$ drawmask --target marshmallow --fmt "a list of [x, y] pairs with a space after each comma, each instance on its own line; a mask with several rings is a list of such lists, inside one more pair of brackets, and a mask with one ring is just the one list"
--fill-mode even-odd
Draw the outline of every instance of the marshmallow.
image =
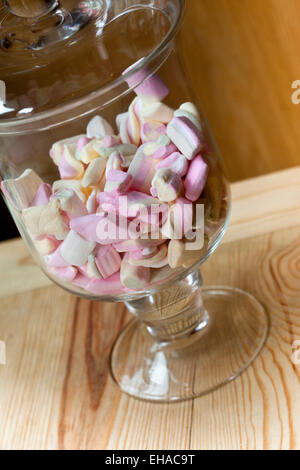
[[144, 151], [148, 143], [139, 147], [129, 167], [128, 172], [132, 177], [133, 179], [131, 188], [138, 191], [142, 191], [146, 193], [150, 191], [151, 183], [155, 173], [155, 160], [151, 158], [151, 156], [145, 154]]
[[155, 167], [157, 171], [161, 168], [168, 168], [181, 177], [185, 176], [188, 170], [188, 160], [185, 158], [186, 157], [178, 152], [175, 152], [170, 155], [157, 163]]
[[95, 255], [96, 254], [92, 253], [88, 256], [88, 261], [86, 267], [86, 275], [91, 278], [102, 279], [102, 275], [100, 273], [96, 265], [95, 260]]
[[118, 152], [125, 156], [134, 154], [137, 150], [136, 146], [132, 144], [122, 144], [116, 145], [112, 147], [104, 147], [103, 145], [101, 140], [101, 142], [97, 141], [95, 141], [93, 145], [94, 149], [97, 153], [97, 155], [107, 158], [114, 152]]
[[70, 145], [73, 150], [74, 145], [76, 149], [78, 143], [80, 139], [86, 137], [83, 135], [79, 135], [77, 136], [72, 137], [65, 139], [64, 139], [53, 144], [50, 151], [50, 155], [56, 165], [58, 166], [63, 155], [65, 149], [65, 145], [68, 146]]
[[86, 239], [104, 245], [108, 245], [113, 243], [117, 243], [121, 240], [125, 240], [129, 237], [127, 224], [125, 219], [120, 217], [116, 217], [115, 214], [97, 213], [98, 214], [93, 214], [82, 217], [73, 218], [70, 222], [70, 228], [77, 233]]
[[[153, 158], [157, 160], [161, 160], [167, 157], [178, 150], [177, 149], [176, 147], [167, 136], [161, 136], [157, 141], [153, 147], [152, 147], [154, 151], [152, 155]], [[152, 144], [149, 144], [146, 149], [146, 153], [151, 152], [152, 152], [151, 145]]]
[[60, 205], [60, 209], [65, 212], [66, 212], [69, 217], [75, 217], [84, 216], [88, 214], [88, 212], [84, 204], [75, 191], [71, 189], [66, 189], [56, 192], [51, 198], [58, 200]]
[[39, 188], [30, 206], [34, 206], [47, 205], [49, 201], [52, 194], [52, 188], [49, 184], [43, 183], [42, 183]]
[[118, 152], [113, 152], [109, 157], [107, 161], [105, 173], [107, 178], [108, 171], [113, 170], [119, 170], [123, 169], [128, 168], [127, 163], [125, 158], [122, 154]]
[[199, 152], [203, 146], [203, 138], [201, 133], [194, 125], [190, 120], [185, 117], [174, 117], [167, 127], [167, 134], [168, 136], [176, 146], [179, 150], [188, 160], [192, 160]]
[[81, 136], [78, 140], [77, 142], [76, 157], [77, 159], [77, 154], [89, 143], [91, 139], [90, 139], [85, 136]]
[[[169, 93], [169, 89], [160, 77], [156, 74], [151, 75], [151, 71], [147, 67], [143, 67], [136, 71], [126, 78], [127, 83], [130, 88], [134, 88], [135, 93], [145, 102], [150, 103], [157, 101], [162, 101]], [[123, 72], [123, 75], [125, 75], [138, 65], [140, 61], [138, 61]]]
[[52, 268], [58, 268], [67, 267], [70, 265], [69, 264], [62, 256], [60, 248], [61, 248], [61, 244], [56, 248], [57, 249], [48, 256], [46, 261], [48, 266]]
[[63, 154], [58, 166], [61, 178], [71, 179], [74, 178], [81, 178], [84, 172], [84, 167], [82, 163], [76, 159], [76, 150], [77, 146], [75, 143], [72, 147], [64, 144]]
[[17, 210], [21, 210], [29, 207], [30, 206], [43, 182], [41, 179], [33, 170], [27, 169], [16, 179], [8, 179], [1, 182], [1, 188], [3, 192], [9, 203]]
[[70, 265], [78, 266], [82, 266], [86, 263], [88, 259], [88, 255], [93, 251], [95, 247], [95, 243], [91, 241], [85, 239], [72, 230], [70, 231], [60, 247], [60, 251], [62, 258], [66, 260]]
[[85, 202], [86, 198], [81, 189], [81, 181], [79, 180], [58, 180], [53, 183], [52, 188], [54, 193], [58, 192], [65, 189], [69, 190], [69, 189], [74, 191], [80, 199], [81, 201]]
[[73, 279], [72, 284], [83, 289], [87, 290], [87, 286], [88, 286], [91, 280], [90, 279], [90, 278], [80, 273], [78, 273], [76, 277]]
[[71, 266], [66, 266], [68, 267], [54, 267], [49, 270], [56, 276], [67, 282], [72, 282], [75, 278], [78, 272], [77, 269]]
[[64, 240], [67, 235], [69, 230], [65, 219], [61, 213], [60, 208], [60, 204], [58, 200], [53, 199], [45, 206], [41, 206], [31, 207], [23, 209], [22, 213], [22, 217], [25, 225], [31, 234], [36, 236], [47, 235], [51, 235], [55, 236], [59, 240]]
[[97, 143], [101, 146], [102, 146], [102, 140], [91, 140], [88, 144], [83, 147], [77, 154], [77, 159], [86, 164], [90, 164], [89, 163], [100, 155], [98, 151], [94, 148]]
[[119, 253], [123, 253], [135, 251], [158, 246], [163, 244], [167, 240], [159, 238], [161, 236], [158, 232], [157, 234], [153, 234], [151, 239], [144, 239], [140, 238], [135, 240], [132, 239], [123, 241], [122, 242], [114, 243], [115, 248]]
[[146, 121], [148, 122], [144, 122], [141, 128], [141, 137], [142, 143], [153, 142], [158, 140], [161, 135], [165, 135], [166, 133], [166, 127], [163, 123], [154, 121]]
[[114, 130], [113, 129], [107, 121], [100, 116], [96, 116], [91, 119], [87, 126], [87, 137], [90, 138], [95, 138], [100, 139], [108, 135], [112, 135], [114, 134]]
[[83, 187], [96, 186], [104, 176], [106, 165], [106, 159], [99, 157], [90, 162], [88, 166], [82, 179], [81, 184]]
[[120, 280], [120, 273], [118, 272], [106, 279], [93, 279], [89, 280], [89, 281], [85, 287], [85, 289], [95, 295], [101, 296], [106, 295], [120, 294], [123, 293], [128, 292], [128, 289], [124, 288]]
[[113, 274], [119, 271], [121, 266], [121, 258], [119, 254], [116, 250], [111, 244], [107, 246], [101, 246], [97, 248], [94, 260], [97, 268], [102, 277], [105, 279], [109, 277]]
[[127, 255], [125, 255], [122, 261], [120, 272], [120, 277], [122, 285], [134, 290], [140, 290], [145, 288], [149, 285], [150, 279], [150, 267], [134, 266], [129, 263]]
[[44, 238], [39, 240], [34, 240], [34, 243], [35, 247], [39, 253], [43, 256], [49, 255], [55, 251], [57, 247], [59, 242], [58, 242], [51, 238], [47, 237]]
[[127, 123], [128, 123], [128, 117], [129, 115], [127, 111], [126, 113], [122, 113], [118, 115], [117, 114], [116, 121], [117, 127], [119, 131], [120, 137], [123, 144], [130, 144], [131, 140], [129, 135]]
[[138, 266], [154, 268], [160, 268], [168, 264], [168, 260], [167, 258], [168, 252], [168, 248], [166, 244], [164, 244], [157, 248], [153, 247], [149, 249], [145, 249], [139, 252], [139, 256], [134, 252], [128, 256], [128, 262], [134, 266]]
[[129, 107], [127, 125], [128, 134], [130, 138], [130, 141], [137, 146], [139, 145], [140, 141], [140, 123], [138, 118], [136, 114], [135, 107], [137, 103], [138, 98], [135, 98]]
[[182, 239], [184, 235], [192, 230], [193, 226], [193, 204], [186, 199], [181, 197], [176, 200], [174, 204], [169, 207], [167, 218], [162, 227], [161, 230], [162, 235], [170, 239]]
[[106, 180], [107, 180], [106, 184], [104, 188], [104, 191], [108, 192], [112, 192], [113, 191], [119, 194], [125, 194], [130, 188], [132, 184], [133, 179], [131, 175], [125, 172], [118, 170], [110, 170], [107, 174]]
[[184, 242], [181, 240], [172, 240], [169, 242], [168, 249], [168, 261], [169, 265], [172, 269], [176, 269], [182, 265], [182, 259], [184, 251]]
[[147, 121], [157, 121], [165, 124], [169, 123], [172, 119], [174, 115], [174, 110], [166, 105], [160, 102], [156, 102], [151, 104], [142, 104], [140, 111], [140, 115], [142, 120]]
[[189, 102], [186, 102], [181, 105], [179, 109], [180, 110], [187, 112], [192, 115], [198, 120], [196, 121], [200, 121], [200, 116], [198, 111], [196, 107], [193, 103]]
[[157, 190], [158, 198], [160, 201], [167, 202], [171, 202], [175, 200], [180, 194], [182, 190], [182, 182], [180, 176], [173, 172], [168, 168], [160, 168], [156, 173], [152, 181], [152, 187]]
[[208, 175], [208, 166], [200, 155], [199, 155], [193, 159], [191, 163], [187, 174], [184, 182], [185, 194], [186, 198], [192, 201], [197, 201], [199, 198], [204, 188]]
[[97, 191], [98, 190], [94, 189], [88, 198], [86, 202], [86, 207], [89, 214], [95, 213], [97, 208], [97, 198], [96, 200], [97, 195]]

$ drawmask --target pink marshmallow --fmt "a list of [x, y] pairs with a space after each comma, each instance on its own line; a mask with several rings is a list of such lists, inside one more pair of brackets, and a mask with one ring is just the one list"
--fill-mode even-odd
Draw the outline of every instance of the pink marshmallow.
[[58, 248], [52, 254], [48, 256], [47, 261], [47, 265], [52, 268], [61, 268], [68, 267], [69, 265], [69, 263], [62, 257], [61, 252], [60, 250], [61, 246], [58, 246]]
[[174, 117], [167, 127], [167, 135], [176, 146], [179, 150], [188, 160], [192, 160], [199, 152], [202, 148], [204, 143], [202, 134], [194, 125], [190, 120], [185, 117]]
[[79, 152], [92, 140], [84, 136], [81, 136], [78, 141], [77, 144], [77, 149]]
[[167, 136], [162, 136], [158, 139], [157, 144], [158, 142], [159, 146], [155, 151], [152, 156], [155, 160], [160, 160], [164, 159], [173, 153], [177, 151], [176, 147]]
[[72, 284], [83, 289], [87, 290], [87, 287], [91, 280], [90, 278], [80, 273], [73, 279]]
[[78, 172], [77, 171], [73, 166], [69, 164], [64, 155], [61, 157], [58, 167], [60, 175], [61, 178], [64, 179], [76, 178], [78, 176]]
[[141, 137], [142, 143], [152, 142], [158, 140], [159, 137], [166, 134], [166, 126], [163, 124], [159, 122], [151, 121], [153, 122], [146, 122], [142, 125], [141, 130]]
[[39, 188], [31, 204], [31, 206], [36, 206], [47, 205], [49, 201], [52, 194], [52, 188], [49, 184], [43, 183], [42, 183]]
[[169, 168], [175, 173], [181, 177], [185, 176], [188, 170], [188, 160], [185, 158], [186, 157], [178, 152], [175, 152], [170, 155], [164, 159], [162, 160], [155, 166], [156, 170], [160, 169], [161, 168]]
[[121, 258], [119, 254], [113, 246], [109, 245], [110, 246], [101, 246], [96, 250], [95, 259], [95, 263], [102, 277], [105, 279], [109, 277], [115, 273], [119, 271], [121, 264]]
[[121, 284], [120, 277], [120, 273], [118, 272], [106, 279], [95, 279], [90, 280], [85, 287], [85, 289], [95, 295], [108, 295], [119, 294], [129, 292], [129, 290]]
[[69, 267], [56, 267], [50, 268], [50, 271], [56, 276], [68, 282], [72, 282], [76, 276], [78, 271], [77, 270], [77, 269], [71, 266], [67, 266]]
[[[169, 89], [159, 76], [156, 74], [151, 75], [151, 71], [146, 67], [142, 67], [137, 71], [130, 75], [126, 80], [127, 83], [130, 88], [135, 88], [135, 93], [144, 100], [149, 102], [158, 101], [162, 101], [169, 93]], [[136, 67], [139, 63], [139, 61], [123, 71], [123, 76]]]
[[102, 140], [102, 146], [105, 147], [110, 148], [118, 145], [121, 143], [113, 136], [105, 136]]
[[155, 173], [155, 160], [151, 156], [144, 154], [145, 145], [140, 146], [131, 162], [128, 170], [128, 174], [132, 175], [133, 179], [131, 188], [132, 190], [141, 191], [146, 193], [150, 191], [151, 183]]
[[193, 159], [190, 166], [184, 182], [185, 194], [186, 198], [194, 202], [198, 200], [203, 190], [206, 183], [207, 178], [209, 169], [207, 164], [204, 161], [200, 154]]
[[132, 184], [133, 178], [131, 175], [127, 173], [120, 170], [109, 170], [106, 177], [107, 182], [105, 186], [105, 191], [112, 191], [117, 193], [118, 194], [124, 194], [128, 192]]

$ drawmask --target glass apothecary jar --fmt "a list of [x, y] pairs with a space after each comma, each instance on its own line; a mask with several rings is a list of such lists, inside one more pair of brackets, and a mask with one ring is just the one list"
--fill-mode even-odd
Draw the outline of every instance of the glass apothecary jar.
[[42, 270], [56, 283], [73, 294], [97, 301], [125, 302], [127, 307], [136, 317], [123, 332], [116, 343], [111, 356], [112, 374], [123, 391], [137, 398], [168, 402], [182, 400], [201, 395], [234, 378], [256, 357], [266, 338], [267, 322], [262, 306], [248, 293], [228, 288], [202, 288], [199, 267], [218, 246], [228, 223], [230, 200], [229, 187], [223, 175], [217, 150], [176, 53], [174, 38], [182, 18], [184, 0], [109, 1], [4, 0], [0, 13], [0, 168], [2, 193], [21, 234]]

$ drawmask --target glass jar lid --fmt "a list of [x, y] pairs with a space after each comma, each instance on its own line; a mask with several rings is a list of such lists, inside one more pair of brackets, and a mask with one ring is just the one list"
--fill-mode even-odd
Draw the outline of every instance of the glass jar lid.
[[[97, 105], [106, 103], [129, 90], [119, 86], [137, 69], [143, 67], [169, 44], [181, 17], [183, 0], [117, 0], [2, 0], [0, 11], [0, 126], [4, 130], [4, 126], [47, 115], [62, 105], [72, 107], [89, 97], [94, 97], [98, 94], [106, 94], [101, 103], [98, 99]], [[133, 64], [137, 64], [124, 75], [124, 71]]]

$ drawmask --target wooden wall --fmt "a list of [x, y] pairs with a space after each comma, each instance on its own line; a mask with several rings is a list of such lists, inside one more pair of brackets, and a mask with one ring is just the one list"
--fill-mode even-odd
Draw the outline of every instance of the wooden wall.
[[292, 82], [300, 78], [300, 0], [187, 0], [185, 22], [179, 41], [182, 58], [222, 153], [229, 178], [233, 181], [258, 175], [300, 164], [300, 105], [291, 104]]

